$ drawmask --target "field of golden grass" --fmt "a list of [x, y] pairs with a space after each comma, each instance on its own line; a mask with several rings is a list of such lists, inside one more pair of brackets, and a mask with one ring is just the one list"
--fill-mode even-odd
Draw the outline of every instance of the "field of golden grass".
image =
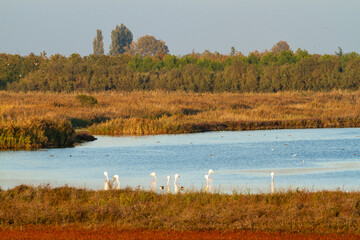
[[360, 127], [360, 92], [333, 91], [329, 92], [289, 92], [267, 93], [196, 93], [151, 91], [129, 92], [107, 92], [90, 94], [97, 99], [98, 103], [91, 105], [82, 104], [76, 97], [80, 94], [72, 93], [68, 94], [31, 92], [25, 93], [15, 93], [3, 91], [0, 95], [0, 117], [3, 122], [16, 121], [14, 122], [36, 119], [69, 120], [75, 128], [87, 128], [92, 134], [115, 135], [129, 134], [133, 135], [179, 133], [221, 130], [244, 130], [290, 128], [343, 127]]

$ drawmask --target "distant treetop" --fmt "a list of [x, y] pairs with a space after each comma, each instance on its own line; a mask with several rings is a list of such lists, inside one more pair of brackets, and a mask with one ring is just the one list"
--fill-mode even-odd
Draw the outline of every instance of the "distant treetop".
[[93, 43], [93, 51], [94, 55], [104, 55], [104, 51], [103, 40], [102, 32], [99, 28], [97, 31], [97, 36], [94, 38]]
[[154, 36], [148, 35], [140, 37], [137, 41], [138, 42], [133, 42], [131, 45], [131, 53], [134, 54], [139, 54], [144, 57], [145, 56], [165, 55], [169, 53], [168, 47], [166, 46], [164, 41], [160, 40], [157, 40]]
[[274, 45], [271, 49], [271, 52], [276, 53], [280, 53], [282, 51], [287, 51], [291, 50], [289, 44], [285, 41], [280, 41]]
[[115, 30], [112, 30], [111, 35], [111, 43], [110, 48], [109, 55], [116, 56], [122, 54], [128, 50], [133, 40], [133, 35], [131, 31], [123, 24], [120, 25], [122, 26], [116, 26]]

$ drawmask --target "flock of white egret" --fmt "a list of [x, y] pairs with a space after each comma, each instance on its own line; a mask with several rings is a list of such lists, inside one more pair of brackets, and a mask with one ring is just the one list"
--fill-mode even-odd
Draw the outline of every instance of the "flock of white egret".
[[[104, 186], [104, 190], [114, 189], [119, 190], [120, 188], [120, 183], [118, 174], [113, 176], [113, 181], [110, 181], [108, 176], [108, 172], [104, 172], [105, 179]], [[213, 183], [212, 174], [215, 172], [211, 169], [209, 169], [208, 174], [205, 175], [206, 184], [205, 187], [205, 192], [209, 193], [213, 193]], [[175, 174], [174, 179], [174, 193], [176, 194], [185, 189], [182, 185], [179, 190], [179, 180], [180, 176], [179, 174]], [[150, 190], [154, 192], [156, 192], [157, 177], [155, 172], [151, 172], [150, 175], [152, 178], [150, 184]], [[274, 193], [274, 177], [275, 173], [271, 171], [271, 193]], [[170, 182], [171, 176], [167, 176], [167, 182], [166, 191], [167, 193], [171, 193], [170, 186]], [[163, 193], [165, 190], [165, 186], [160, 186], [160, 189]]]

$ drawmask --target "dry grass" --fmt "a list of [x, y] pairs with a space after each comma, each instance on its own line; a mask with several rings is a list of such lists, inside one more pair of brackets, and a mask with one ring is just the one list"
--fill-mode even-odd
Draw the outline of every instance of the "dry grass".
[[25, 119], [33, 119], [42, 118], [59, 120], [64, 119], [70, 120], [75, 127], [88, 127], [93, 134], [109, 134], [113, 135], [130, 134], [148, 134], [181, 133], [217, 130], [232, 130], [282, 128], [329, 127], [360, 127], [360, 92], [333, 91], [328, 93], [314, 92], [248, 93], [243, 94], [235, 93], [188, 93], [182, 92], [142, 91], [140, 92], [105, 92], [92, 94], [99, 102], [94, 106], [83, 105], [76, 97], [77, 93], [67, 94], [31, 92], [25, 93], [0, 92], [0, 118], [7, 120], [23, 121]]
[[108, 191], [96, 191], [63, 187], [53, 189], [49, 186], [37, 187], [30, 187], [22, 185], [12, 189], [0, 192], [0, 227], [9, 228], [33, 225], [38, 226], [67, 226], [74, 224], [79, 226], [110, 227], [127, 230], [134, 229], [143, 229], [169, 231], [231, 231], [280, 232], [310, 234], [355, 234], [360, 235], [360, 192], [355, 192], [348, 193], [339, 191], [326, 191], [319, 192], [297, 191], [280, 192], [273, 194], [209, 194], [201, 192], [189, 192], [181, 194], [157, 194], [150, 192], [127, 189]]
[[40, 148], [61, 147], [69, 147], [73, 146], [75, 141], [74, 130], [69, 122], [61, 120], [54, 121], [50, 120], [34, 120], [23, 119], [22, 121], [2, 120], [0, 118], [0, 149], [7, 150], [27, 149], [27, 150]]

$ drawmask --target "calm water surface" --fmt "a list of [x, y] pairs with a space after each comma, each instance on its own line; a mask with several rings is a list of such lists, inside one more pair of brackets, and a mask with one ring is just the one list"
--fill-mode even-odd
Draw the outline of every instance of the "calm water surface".
[[92, 189], [102, 189], [104, 180], [103, 172], [108, 170], [110, 177], [117, 173], [120, 177], [121, 187], [129, 186], [134, 187], [140, 186], [145, 189], [149, 189], [151, 178], [149, 174], [155, 170], [158, 177], [157, 186], [166, 185], [166, 176], [170, 175], [173, 181], [174, 174], [180, 173], [179, 184], [187, 189], [199, 190], [204, 188], [205, 182], [204, 176], [210, 168], [214, 170], [213, 178], [214, 188], [222, 192], [230, 192], [234, 190], [247, 193], [270, 192], [270, 172], [275, 171], [275, 189], [288, 189], [305, 188], [309, 190], [334, 189], [353, 191], [360, 191], [360, 129], [355, 128], [350, 129], [313, 129], [258, 131], [226, 132], [215, 132], [191, 134], [147, 136], [137, 137], [119, 137], [97, 136], [98, 140], [72, 148], [31, 151], [12, 151], [0, 152], [0, 188], [7, 189], [22, 184], [40, 185], [49, 183], [53, 186], [67, 185]]

